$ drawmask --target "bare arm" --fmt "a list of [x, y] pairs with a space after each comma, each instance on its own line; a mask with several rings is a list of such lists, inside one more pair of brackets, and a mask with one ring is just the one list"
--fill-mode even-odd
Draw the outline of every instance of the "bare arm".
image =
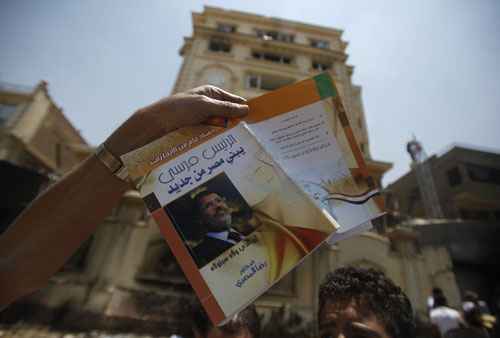
[[[118, 202], [123, 194], [130, 186], [112, 175], [109, 171], [95, 156], [92, 156], [37, 198], [18, 218], [0, 238], [0, 309], [22, 296], [44, 286], [49, 279], [92, 233]], [[230, 94], [211, 86], [206, 86], [161, 100], [136, 112], [106, 140], [106, 146], [115, 156], [119, 156], [131, 150], [141, 146], [179, 127], [200, 123], [210, 116], [220, 116], [233, 117], [245, 114], [248, 110], [244, 99]]]
[[95, 157], [91, 156], [85, 162], [40, 196], [9, 228], [0, 240], [0, 305], [5, 306], [20, 296], [31, 292], [45, 285], [49, 278], [63, 265], [66, 260], [95, 229], [98, 224], [108, 215], [110, 210], [114, 207], [128, 187], [126, 183], [114, 177]]

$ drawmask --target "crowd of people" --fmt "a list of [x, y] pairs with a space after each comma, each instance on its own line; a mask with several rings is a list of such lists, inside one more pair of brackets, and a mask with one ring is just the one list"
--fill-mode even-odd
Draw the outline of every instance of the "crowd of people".
[[[137, 111], [106, 140], [96, 156], [92, 156], [39, 196], [0, 237], [0, 310], [19, 298], [44, 286], [50, 278], [91, 234], [131, 186], [123, 177], [119, 159], [120, 156], [178, 128], [198, 124], [213, 116], [230, 118], [245, 115], [249, 109], [245, 99], [211, 86], [204, 86], [185, 93], [176, 94]], [[416, 335], [414, 313], [408, 297], [393, 282], [380, 272], [346, 266], [328, 274], [319, 289], [317, 322], [320, 337], [412, 338]], [[494, 320], [485, 312], [484, 305], [473, 292], [467, 295], [461, 312], [448, 307], [443, 291], [435, 289], [430, 302], [430, 321], [436, 326], [436, 337], [492, 337]], [[242, 311], [222, 327], [214, 327], [200, 306], [191, 309], [194, 337], [219, 338], [258, 338], [260, 334], [260, 320], [253, 305]]]
[[[485, 302], [480, 300], [476, 293], [467, 290], [461, 310], [454, 309], [449, 306], [443, 291], [439, 288], [434, 288], [428, 301], [430, 329], [424, 330], [417, 329], [411, 304], [404, 292], [382, 273], [376, 270], [353, 267], [342, 267], [328, 274], [319, 289], [318, 300], [319, 309], [316, 318], [319, 338], [415, 338], [419, 337], [434, 338], [491, 338], [498, 337], [498, 331], [496, 331], [495, 318], [491, 315]], [[199, 303], [189, 308], [192, 318], [194, 338], [261, 338], [260, 319], [253, 304], [242, 311], [222, 327], [213, 327]]]
[[[410, 338], [415, 337], [415, 326], [411, 304], [406, 295], [389, 279], [382, 273], [372, 269], [366, 269], [351, 267], [345, 267], [328, 274], [320, 286], [318, 298], [319, 308], [317, 315], [317, 324], [320, 338], [338, 337], [355, 338]], [[220, 327], [213, 326], [198, 302], [189, 309], [193, 325], [193, 337], [198, 338], [259, 338], [261, 333], [260, 326], [260, 319], [253, 304], [240, 312], [226, 324]]]
[[428, 300], [430, 322], [434, 325], [441, 337], [452, 338], [488, 338], [498, 336], [496, 324], [496, 318], [492, 316], [486, 302], [482, 301], [475, 292], [470, 291], [466, 291], [464, 295], [464, 300], [462, 304], [462, 309], [454, 309], [450, 307], [442, 289], [438, 288], [434, 288], [431, 295]]

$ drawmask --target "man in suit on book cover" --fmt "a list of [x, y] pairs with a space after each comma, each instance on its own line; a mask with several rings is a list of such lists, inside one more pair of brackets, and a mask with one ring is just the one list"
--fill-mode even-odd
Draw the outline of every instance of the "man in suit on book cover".
[[194, 201], [206, 232], [201, 242], [193, 249], [196, 260], [201, 268], [225, 251], [244, 239], [244, 235], [239, 232], [232, 225], [232, 218], [231, 211], [226, 202], [225, 198], [221, 196], [217, 193], [209, 190], [204, 190], [194, 195]]
[[256, 235], [261, 246], [265, 250], [269, 267], [269, 282], [273, 281], [284, 274], [311, 250], [324, 240], [327, 235], [321, 231], [294, 226], [288, 226], [281, 222], [270, 217], [259, 210], [251, 208], [251, 217], [242, 224], [238, 222], [227, 202], [225, 197], [218, 193], [205, 188], [201, 188], [193, 193], [192, 197], [206, 232], [201, 242], [193, 248], [195, 259], [199, 267], [201, 268], [230, 248], [241, 241], [254, 230], [259, 230]]

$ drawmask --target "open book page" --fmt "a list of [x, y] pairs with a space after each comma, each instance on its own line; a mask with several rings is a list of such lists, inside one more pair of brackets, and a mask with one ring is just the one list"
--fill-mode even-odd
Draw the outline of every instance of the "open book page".
[[241, 123], [223, 132], [208, 128], [204, 133], [211, 133], [205, 142], [198, 144], [192, 138], [184, 142], [192, 145], [179, 148], [179, 143], [172, 145], [173, 140], [184, 140], [181, 130], [175, 135], [171, 135], [122, 158], [135, 174], [141, 174], [143, 169], [136, 167], [146, 159], [154, 162], [163, 141], [163, 148], [169, 150], [159, 157], [172, 156], [169, 160], [147, 172], [139, 186], [140, 192], [164, 236], [214, 323], [221, 323], [264, 292], [287, 273], [331, 235], [337, 228], [336, 221], [320, 210], [281, 169], [256, 140], [245, 123]]
[[[299, 88], [303, 92], [308, 91], [314, 97], [314, 91], [318, 93], [316, 99], [303, 100], [298, 108], [277, 114], [275, 109], [266, 116], [265, 105], [259, 102], [256, 115], [261, 116], [255, 123], [249, 124], [249, 128], [256, 136], [266, 150], [292, 179], [312, 198], [319, 207], [326, 211], [339, 222], [340, 228], [334, 237], [364, 224], [381, 214], [380, 208], [372, 198], [380, 193], [366, 171], [366, 167], [345, 114], [342, 103], [331, 78], [326, 73], [309, 80], [315, 85]], [[262, 101], [267, 100], [272, 108], [273, 95], [279, 97], [279, 90], [256, 99]], [[291, 100], [300, 93], [288, 92], [287, 99]], [[336, 134], [334, 126], [338, 119], [342, 127]], [[294, 89], [292, 85], [289, 91]]]
[[353, 179], [345, 161], [343, 153], [337, 143], [332, 127], [332, 115], [328, 105], [328, 98], [298, 109], [249, 126], [263, 146], [290, 177], [297, 184], [313, 199], [317, 206], [326, 211], [337, 220], [341, 227], [338, 231], [343, 232], [368, 221], [376, 216], [371, 209], [364, 204], [379, 191], [375, 190], [360, 191]]

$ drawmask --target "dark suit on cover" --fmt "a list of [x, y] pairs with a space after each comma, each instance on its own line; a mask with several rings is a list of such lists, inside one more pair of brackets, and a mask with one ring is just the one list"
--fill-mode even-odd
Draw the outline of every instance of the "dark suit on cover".
[[195, 256], [195, 261], [197, 262], [198, 268], [201, 268], [207, 264], [225, 251], [233, 246], [235, 244], [223, 240], [207, 236], [205, 236], [202, 242], [194, 248], [193, 247], [193, 252]]

